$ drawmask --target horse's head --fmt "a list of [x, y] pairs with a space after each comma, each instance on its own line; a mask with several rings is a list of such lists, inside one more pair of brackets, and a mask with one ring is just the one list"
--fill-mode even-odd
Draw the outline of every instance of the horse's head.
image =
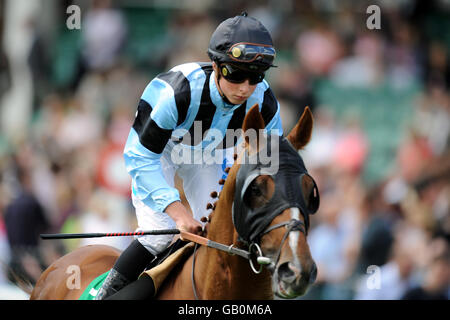
[[313, 117], [307, 107], [296, 125], [286, 138], [275, 135], [262, 136], [248, 133], [255, 132], [261, 132], [264, 128], [264, 122], [257, 106], [254, 106], [244, 119], [243, 129], [245, 140], [245, 148], [238, 159], [233, 206], [233, 223], [237, 231], [240, 240], [250, 245], [251, 250], [257, 255], [259, 250], [263, 253], [258, 262], [265, 265], [271, 271], [273, 288], [276, 295], [285, 298], [292, 298], [304, 294], [309, 285], [315, 281], [317, 273], [316, 266], [311, 256], [306, 237], [309, 226], [309, 215], [315, 213], [319, 204], [319, 196], [317, 187], [312, 177], [308, 174], [298, 150], [304, 147], [310, 140], [313, 123]]

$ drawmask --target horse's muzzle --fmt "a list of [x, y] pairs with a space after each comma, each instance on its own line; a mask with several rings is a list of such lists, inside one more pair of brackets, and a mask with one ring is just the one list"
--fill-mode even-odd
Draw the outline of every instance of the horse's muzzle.
[[289, 262], [284, 262], [278, 266], [275, 273], [273, 278], [274, 282], [274, 291], [276, 295], [282, 298], [289, 299], [297, 297], [305, 294], [309, 286], [315, 282], [317, 275], [317, 267], [314, 262], [305, 270], [301, 270]]

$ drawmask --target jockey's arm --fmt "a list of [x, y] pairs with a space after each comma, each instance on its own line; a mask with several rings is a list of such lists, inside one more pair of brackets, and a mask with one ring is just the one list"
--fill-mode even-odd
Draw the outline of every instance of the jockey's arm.
[[178, 113], [173, 95], [173, 91], [167, 83], [156, 78], [146, 87], [142, 95], [137, 115], [125, 147], [124, 156], [127, 170], [132, 177], [132, 191], [135, 197], [154, 210], [167, 213], [174, 221], [178, 229], [194, 233], [200, 233], [202, 229], [201, 223], [195, 220], [181, 202], [178, 190], [168, 184], [164, 177], [161, 166], [161, 154], [176, 126]]
[[165, 210], [165, 211], [175, 222], [179, 230], [193, 233], [198, 234], [202, 234], [202, 224], [193, 218], [193, 217], [190, 213], [180, 201], [175, 201], [170, 204]]
[[193, 218], [192, 214], [187, 210], [181, 202], [178, 190], [170, 186], [165, 179], [161, 168], [160, 155], [154, 153], [142, 146], [133, 128], [132, 129], [125, 148], [124, 156], [127, 170], [132, 177], [132, 191], [135, 197], [154, 210], [167, 213], [174, 221], [178, 229], [198, 234], [202, 233], [202, 224]]

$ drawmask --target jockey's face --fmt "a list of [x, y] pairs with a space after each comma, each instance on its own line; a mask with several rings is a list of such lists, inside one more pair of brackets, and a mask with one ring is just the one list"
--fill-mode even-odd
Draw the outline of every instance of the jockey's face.
[[[251, 85], [248, 79], [241, 83], [233, 83], [227, 80], [223, 77], [219, 77], [219, 85], [218, 87], [222, 94], [226, 96], [231, 103], [236, 105], [244, 103], [253, 93], [256, 88], [257, 84]], [[217, 75], [219, 71], [217, 65], [213, 62], [213, 67], [216, 74]], [[215, 77], [216, 84], [217, 86], [217, 77]]]

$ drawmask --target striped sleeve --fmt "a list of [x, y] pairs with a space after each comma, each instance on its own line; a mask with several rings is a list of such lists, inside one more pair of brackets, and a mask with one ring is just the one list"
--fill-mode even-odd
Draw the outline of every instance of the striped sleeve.
[[188, 79], [179, 71], [176, 72], [170, 71], [169, 72], [161, 74], [151, 81], [144, 91], [139, 104], [136, 118], [133, 127], [139, 135], [140, 142], [151, 151], [157, 153], [161, 153], [168, 141], [173, 130], [181, 123], [185, 120], [190, 101], [190, 87]]
[[163, 150], [169, 139], [171, 135], [172, 131], [171, 129], [165, 129], [160, 126], [156, 121], [151, 118], [152, 107], [146, 100], [141, 99], [139, 103], [137, 112], [135, 120], [133, 124], [133, 128], [139, 136], [139, 142], [149, 150], [157, 154], [161, 154]]
[[139, 142], [140, 138], [135, 129], [131, 128], [130, 133], [125, 146], [124, 153], [124, 157], [126, 169], [132, 178], [132, 190], [133, 196], [142, 201], [147, 206], [158, 212], [163, 212], [170, 203], [181, 200], [177, 189], [170, 186], [165, 179], [162, 171], [160, 159], [161, 155], [153, 152], [148, 149]]
[[159, 75], [151, 81], [144, 91], [139, 102], [135, 120], [131, 129], [124, 151], [124, 157], [126, 168], [132, 179], [132, 188], [133, 196], [140, 200], [147, 206], [158, 212], [163, 212], [169, 204], [180, 199], [178, 190], [170, 186], [165, 179], [161, 166], [161, 155], [175, 127], [184, 121], [190, 102], [190, 89], [189, 82], [181, 72], [170, 72]]

